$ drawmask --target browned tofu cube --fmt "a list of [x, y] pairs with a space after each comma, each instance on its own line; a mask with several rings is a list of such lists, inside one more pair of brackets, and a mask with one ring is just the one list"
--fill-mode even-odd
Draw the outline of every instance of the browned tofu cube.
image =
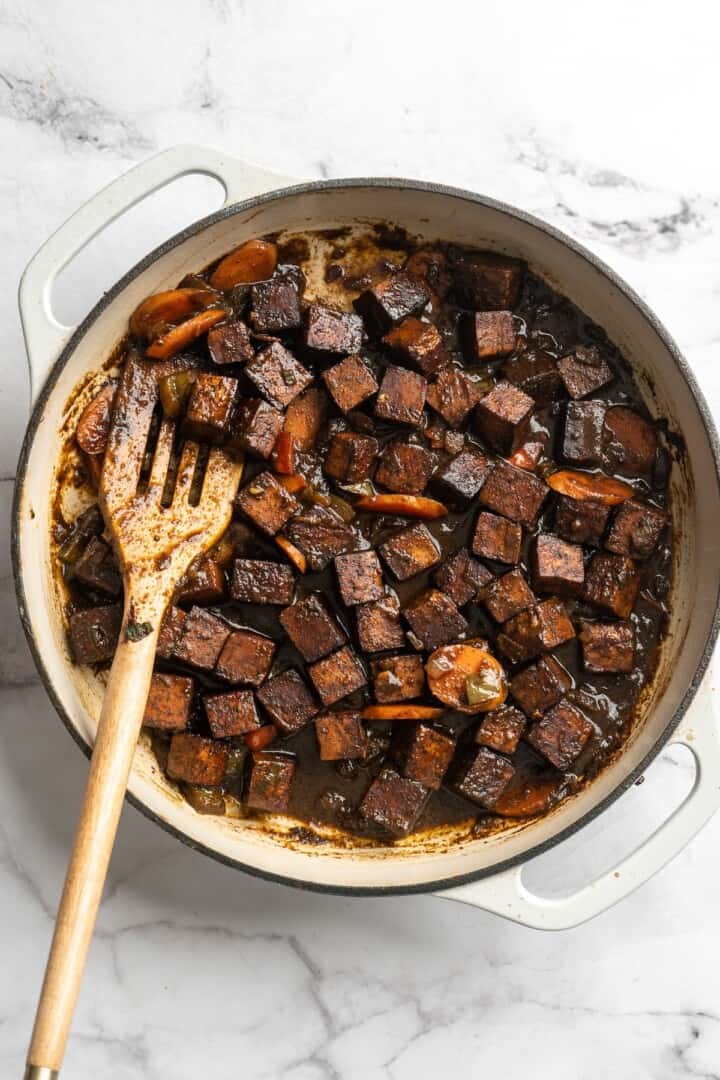
[[295, 398], [287, 407], [282, 431], [290, 438], [295, 449], [302, 452], [307, 452], [313, 450], [329, 410], [329, 399], [324, 389], [320, 387], [310, 387]]
[[275, 275], [269, 280], [252, 285], [250, 291], [250, 311], [249, 320], [255, 333], [260, 334], [272, 335], [299, 328], [302, 320], [300, 299], [304, 290], [304, 276], [297, 266], [279, 267]]
[[525, 470], [518, 468], [499, 458], [495, 463], [493, 468], [480, 490], [479, 500], [482, 505], [530, 529], [534, 528], [549, 490], [546, 484], [536, 476]]
[[418, 369], [425, 376], [431, 375], [449, 359], [441, 334], [433, 324], [412, 316], [405, 319], [386, 334], [382, 340], [388, 351], [400, 361]]
[[537, 536], [533, 549], [532, 561], [533, 587], [540, 592], [573, 595], [579, 592], [584, 582], [584, 573], [583, 550], [581, 546], [569, 543], [552, 534], [542, 533]]
[[294, 576], [290, 568], [285, 565], [265, 560], [247, 559], [235, 559], [233, 566], [233, 573], [231, 585], [231, 595], [234, 600], [247, 603], [285, 605], [292, 602], [294, 587]]
[[300, 601], [285, 609], [280, 613], [279, 620], [293, 643], [306, 661], [315, 661], [343, 645], [346, 640], [346, 636], [330, 612], [321, 596], [317, 594], [311, 594]]
[[572, 401], [567, 404], [561, 453], [566, 462], [576, 465], [598, 465], [603, 461], [604, 423], [607, 407], [606, 403], [598, 401]]
[[495, 253], [467, 253], [454, 261], [454, 280], [456, 297], [462, 306], [479, 311], [492, 311], [513, 309], [519, 300], [525, 269], [524, 263]]
[[466, 632], [468, 623], [447, 595], [435, 589], [429, 589], [421, 594], [408, 604], [403, 613], [413, 632], [426, 650], [432, 650], [453, 641]]
[[277, 409], [283, 409], [307, 387], [312, 380], [312, 375], [299, 363], [288, 349], [279, 342], [274, 341], [258, 352], [245, 368], [245, 373], [263, 396]]
[[376, 484], [394, 493], [411, 494], [419, 495], [424, 492], [433, 469], [434, 461], [433, 454], [421, 446], [405, 442], [393, 441], [385, 447], [380, 457], [375, 476]]
[[515, 769], [508, 759], [484, 746], [480, 746], [471, 751], [461, 763], [452, 781], [453, 789], [457, 794], [491, 811], [514, 775]]
[[609, 383], [613, 377], [612, 371], [601, 355], [597, 346], [578, 347], [574, 354], [570, 354], [560, 359], [557, 365], [567, 391], [571, 398], [578, 399], [586, 397]]
[[233, 684], [244, 684], [256, 687], [262, 684], [270, 670], [275, 653], [275, 645], [269, 638], [248, 629], [238, 629], [231, 632], [224, 645], [217, 662], [215, 670], [220, 677]]
[[287, 525], [284, 534], [306, 557], [310, 570], [322, 570], [334, 556], [354, 551], [363, 546], [363, 541], [352, 526], [346, 523], [332, 507], [314, 505], [302, 509]]
[[555, 359], [546, 352], [532, 348], [527, 348], [519, 355], [508, 360], [501, 369], [504, 379], [523, 390], [527, 394], [539, 405], [549, 405], [560, 396], [562, 389], [562, 382]]
[[310, 719], [318, 713], [318, 708], [305, 682], [293, 668], [268, 679], [257, 692], [258, 699], [282, 734], [291, 735], [301, 730]]
[[183, 662], [203, 670], [210, 671], [214, 668], [224, 645], [230, 632], [230, 627], [216, 616], [198, 607], [192, 607], [186, 617], [175, 650], [175, 658]]
[[420, 724], [413, 726], [405, 726], [399, 725], [393, 739], [392, 753], [402, 777], [416, 781], [431, 790], [439, 790], [455, 751], [456, 741], [450, 734], [425, 724]]
[[655, 550], [669, 519], [668, 514], [659, 508], [632, 499], [620, 504], [605, 542], [606, 549], [617, 554], [626, 555], [638, 560], [648, 559]]
[[333, 399], [340, 410], [347, 413], [353, 410], [378, 391], [378, 384], [374, 375], [360, 356], [348, 356], [340, 362], [322, 373], [322, 377]]
[[216, 365], [237, 364], [244, 364], [253, 358], [254, 354], [249, 328], [244, 322], [237, 320], [211, 329], [207, 336], [208, 351], [211, 359]]
[[475, 732], [475, 742], [507, 755], [512, 755], [516, 751], [521, 737], [526, 727], [526, 719], [522, 712], [510, 704], [505, 704], [499, 708], [485, 714]]
[[422, 657], [416, 655], [401, 655], [386, 657], [371, 662], [374, 695], [378, 703], [385, 704], [411, 700], [422, 695], [425, 688], [425, 678]]
[[230, 438], [226, 448], [230, 453], [240, 453], [245, 451], [257, 457], [268, 459], [271, 454], [283, 426], [283, 413], [267, 402], [259, 398], [243, 400], [236, 413]]
[[359, 808], [361, 816], [374, 825], [396, 836], [405, 836], [413, 829], [429, 797], [429, 791], [421, 784], [416, 781], [402, 777], [391, 768], [384, 768], [371, 784], [362, 801]]
[[609, 623], [593, 622], [583, 622], [578, 635], [582, 648], [584, 667], [591, 673], [609, 673], [616, 674], [633, 672], [635, 651], [635, 637], [633, 625], [628, 622]]
[[400, 608], [398, 598], [391, 593], [376, 601], [360, 605], [356, 608], [358, 636], [360, 647], [363, 652], [376, 652], [401, 647], [404, 643], [405, 639], [400, 620]]
[[658, 445], [657, 432], [653, 424], [632, 410], [623, 406], [616, 406], [607, 410], [605, 417], [605, 457], [607, 468], [612, 472], [619, 472], [630, 477], [649, 474], [654, 467]]
[[172, 606], [167, 609], [161, 625], [156, 651], [157, 656], [167, 660], [175, 657], [175, 650], [179, 640], [187, 614], [178, 607]]
[[339, 710], [335, 712], [326, 712], [316, 716], [315, 725], [320, 761], [354, 760], [365, 758], [368, 746], [368, 738], [359, 712], [351, 710]]
[[262, 726], [262, 722], [256, 710], [254, 696], [251, 690], [239, 690], [230, 692], [203, 696], [203, 702], [211, 733], [214, 738], [219, 739], [243, 735]]
[[484, 565], [470, 555], [466, 548], [461, 548], [456, 554], [446, 560], [434, 574], [433, 579], [436, 586], [449, 596], [457, 607], [462, 607], [477, 595], [480, 590], [493, 580], [493, 575]]
[[537, 718], [559, 702], [571, 686], [571, 677], [553, 656], [543, 658], [525, 668], [511, 678], [509, 688], [512, 696], [527, 717]]
[[549, 710], [529, 731], [527, 741], [559, 770], [566, 770], [574, 763], [593, 733], [593, 724], [573, 705], [565, 699]]
[[341, 597], [346, 606], [353, 606], [381, 599], [384, 594], [381, 566], [375, 551], [364, 551], [355, 553], [340, 555], [335, 558], [335, 565]]
[[340, 432], [332, 438], [323, 466], [325, 473], [334, 479], [350, 483], [355, 483], [369, 478], [379, 448], [377, 440], [373, 437], [351, 432]]
[[427, 387], [427, 403], [453, 428], [459, 427], [480, 399], [481, 395], [478, 385], [461, 369], [449, 363], [440, 370], [435, 380]]
[[200, 442], [217, 443], [224, 441], [230, 434], [232, 420], [238, 396], [238, 381], [230, 377], [200, 372], [193, 384], [182, 428], [186, 437]]
[[628, 556], [599, 553], [594, 555], [587, 569], [584, 588], [582, 594], [584, 599], [611, 612], [621, 618], [628, 618], [633, 609], [640, 585], [640, 575], [634, 562]]
[[509, 455], [526, 432], [529, 420], [535, 408], [535, 402], [530, 396], [513, 384], [504, 380], [495, 384], [492, 390], [478, 402], [475, 417], [476, 429], [485, 441], [501, 454]]
[[208, 604], [221, 600], [225, 591], [225, 578], [221, 567], [212, 558], [204, 557], [187, 571], [179, 583], [175, 598], [177, 603], [188, 604]]
[[166, 768], [167, 775], [171, 778], [192, 784], [210, 787], [220, 785], [224, 777], [228, 761], [228, 748], [223, 744], [201, 736], [183, 732], [172, 734]]
[[122, 581], [112, 549], [99, 536], [91, 536], [84, 550], [75, 563], [68, 566], [71, 573], [72, 580], [86, 588], [113, 598], [118, 597], [122, 589]]
[[283, 527], [300, 507], [299, 503], [285, 487], [279, 483], [272, 473], [265, 471], [254, 477], [236, 496], [235, 504], [253, 523], [260, 531], [272, 537]]
[[610, 512], [610, 507], [592, 500], [578, 500], [565, 496], [558, 496], [556, 500], [554, 526], [556, 533], [568, 541], [579, 544], [600, 545]]
[[247, 797], [247, 806], [252, 809], [280, 814], [287, 811], [290, 800], [292, 785], [296, 769], [296, 760], [288, 754], [270, 751], [264, 751], [253, 754]]
[[497, 640], [498, 648], [514, 663], [520, 663], [530, 659], [543, 652], [552, 650], [575, 636], [575, 630], [563, 603], [558, 598], [551, 598], [523, 611], [504, 624]]
[[390, 328], [411, 315], [416, 314], [424, 308], [429, 298], [429, 292], [421, 282], [400, 271], [382, 280], [361, 294], [354, 302], [355, 309], [362, 317], [369, 333], [374, 336], [380, 336], [387, 333]]
[[334, 653], [308, 666], [307, 671], [324, 705], [329, 706], [367, 685], [367, 679], [363, 666], [351, 648], [346, 646]]
[[405, 272], [413, 278], [421, 282], [441, 299], [447, 295], [452, 285], [452, 276], [449, 268], [447, 256], [441, 251], [431, 248], [425, 248], [417, 251], [410, 255], [405, 264]]
[[502, 517], [483, 511], [478, 518], [472, 544], [472, 550], [476, 555], [493, 560], [514, 565], [520, 561], [522, 542], [522, 530], [521, 526]]
[[155, 672], [152, 677], [143, 720], [143, 726], [167, 732], [185, 731], [188, 727], [194, 688], [194, 682], [192, 678]]
[[432, 478], [432, 487], [436, 494], [446, 502], [455, 506], [463, 506], [475, 498], [492, 471], [493, 465], [489, 458], [476, 446], [467, 445], [450, 461], [436, 471]]
[[387, 367], [375, 403], [375, 415], [381, 419], [414, 426], [421, 426], [427, 389], [427, 383], [424, 377], [410, 370], [391, 365]]
[[536, 598], [532, 591], [529, 587], [524, 576], [520, 570], [515, 569], [492, 581], [484, 587], [480, 595], [480, 599], [494, 620], [500, 623], [504, 623], [536, 603]]
[[363, 340], [363, 326], [362, 319], [354, 313], [341, 311], [316, 303], [311, 303], [304, 314], [302, 339], [304, 346], [320, 357], [328, 358], [356, 353], [361, 347]]
[[464, 350], [467, 357], [471, 362], [478, 362], [498, 357], [506, 356], [513, 352], [517, 343], [512, 311], [480, 311], [467, 314], [462, 322]]
[[398, 580], [404, 581], [415, 575], [436, 565], [443, 559], [440, 545], [423, 523], [419, 522], [394, 534], [379, 546], [380, 555]]

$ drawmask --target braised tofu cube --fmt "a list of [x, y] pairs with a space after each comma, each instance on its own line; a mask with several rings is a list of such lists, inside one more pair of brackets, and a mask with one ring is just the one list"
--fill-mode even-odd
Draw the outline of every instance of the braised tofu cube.
[[156, 651], [156, 655], [164, 659], [173, 659], [175, 655], [175, 650], [179, 640], [186, 617], [186, 613], [178, 607], [172, 606], [167, 609], [161, 624]]
[[319, 696], [324, 705], [329, 706], [367, 685], [367, 680], [364, 668], [351, 648], [346, 646], [336, 652], [308, 666], [307, 671]]
[[619, 506], [605, 544], [606, 549], [614, 553], [626, 555], [638, 560], [644, 560], [652, 555], [669, 520], [668, 513], [658, 508], [631, 498]]
[[340, 432], [332, 438], [323, 466], [325, 473], [334, 479], [349, 483], [354, 483], [369, 479], [379, 447], [377, 440], [373, 437], [352, 432]]
[[520, 710], [511, 705], [507, 704], [485, 714], [475, 732], [475, 742], [501, 753], [512, 755], [516, 751], [521, 737], [526, 727], [526, 718]]
[[407, 369], [390, 365], [386, 370], [375, 403], [375, 414], [378, 418], [418, 427], [422, 422], [427, 390], [427, 383], [424, 377]]
[[368, 332], [374, 336], [380, 336], [387, 333], [392, 327], [411, 315], [415, 315], [425, 307], [429, 298], [429, 292], [423, 284], [402, 271], [399, 271], [382, 280], [360, 295], [354, 302], [355, 309], [362, 317]]
[[356, 314], [337, 310], [317, 303], [311, 303], [304, 314], [302, 340], [306, 348], [321, 357], [341, 356], [356, 353], [361, 347], [363, 340], [363, 320]]
[[291, 603], [294, 589], [294, 576], [290, 568], [285, 565], [265, 560], [247, 559], [235, 559], [233, 566], [233, 573], [231, 585], [231, 595], [234, 600], [247, 603], [285, 605]]
[[420, 697], [425, 690], [425, 677], [422, 656], [416, 655], [397, 655], [372, 661], [371, 666], [374, 694], [378, 703], [383, 704], [400, 702]]
[[319, 387], [310, 387], [295, 398], [287, 407], [283, 427], [283, 431], [298, 451], [308, 452], [314, 449], [329, 409], [329, 400], [325, 390]]
[[199, 607], [193, 607], [186, 616], [174, 654], [176, 659], [202, 670], [210, 671], [214, 669], [220, 654], [230, 632], [230, 627], [216, 616]]
[[305, 283], [304, 276], [299, 267], [279, 267], [272, 279], [252, 285], [250, 292], [250, 311], [249, 320], [255, 333], [260, 334], [272, 335], [299, 328], [302, 322], [301, 299]]
[[314, 505], [304, 509], [290, 521], [283, 533], [305, 555], [309, 566], [313, 570], [322, 570], [332, 558], [337, 555], [358, 550], [363, 547], [365, 543], [352, 526], [346, 523], [332, 507]]
[[112, 598], [118, 597], [122, 589], [122, 581], [112, 549], [99, 536], [91, 536], [84, 550], [75, 563], [69, 565], [71, 579], [85, 588]]
[[441, 731], [426, 724], [419, 724], [412, 727], [402, 726], [394, 736], [392, 750], [393, 756], [403, 777], [416, 781], [431, 790], [439, 790], [455, 751], [456, 741], [449, 733]]
[[335, 567], [342, 600], [348, 607], [381, 599], [384, 594], [381, 566], [374, 550], [354, 553], [340, 555], [335, 558]]
[[425, 248], [417, 251], [410, 255], [405, 264], [404, 270], [412, 278], [421, 282], [433, 293], [442, 300], [447, 295], [452, 285], [452, 279], [446, 255], [441, 251], [431, 248]]
[[402, 777], [391, 768], [384, 768], [371, 784], [362, 801], [359, 808], [361, 816], [367, 821], [396, 836], [405, 836], [413, 829], [429, 797], [429, 791], [421, 784], [416, 781]]
[[537, 719], [560, 701], [571, 686], [571, 677], [553, 656], [543, 658], [525, 668], [511, 678], [509, 686], [510, 693], [525, 715]]
[[228, 761], [228, 748], [223, 744], [201, 736], [184, 732], [173, 733], [170, 745], [166, 768], [167, 774], [170, 778], [201, 786], [212, 787], [222, 783]]
[[388, 351], [400, 361], [418, 369], [425, 376], [431, 375], [449, 359], [442, 337], [436, 326], [412, 316], [405, 319], [386, 334], [382, 340]]
[[254, 696], [251, 690], [239, 690], [230, 692], [203, 696], [203, 704], [213, 738], [219, 739], [243, 735], [262, 727], [262, 721], [257, 713]]
[[539, 405], [548, 405], [558, 398], [562, 390], [562, 382], [555, 359], [547, 353], [541, 350], [530, 348], [503, 364], [502, 373], [504, 378], [524, 391]]
[[573, 595], [579, 592], [584, 582], [584, 564], [582, 547], [568, 542], [552, 534], [542, 533], [537, 536], [533, 549], [532, 563], [533, 583], [535, 589], [540, 592]]
[[558, 769], [562, 771], [568, 769], [576, 760], [592, 735], [594, 730], [591, 722], [570, 702], [565, 699], [549, 710], [530, 730], [527, 737], [529, 743]]
[[473, 254], [467, 253], [454, 261], [454, 279], [456, 296], [462, 306], [478, 311], [496, 311], [513, 309], [518, 302], [523, 282], [525, 267], [523, 262], [492, 253]]
[[351, 710], [339, 710], [335, 712], [326, 712], [316, 716], [315, 727], [320, 759], [324, 761], [355, 760], [364, 758], [368, 748], [368, 738], [359, 712]]
[[521, 663], [538, 655], [542, 652], [550, 651], [575, 636], [575, 630], [563, 603], [559, 599], [551, 598], [521, 612], [504, 624], [497, 640], [498, 648], [514, 663]]
[[193, 384], [182, 427], [184, 435], [188, 438], [202, 442], [217, 443], [224, 441], [231, 434], [231, 424], [238, 396], [238, 380], [229, 377], [200, 372]]
[[500, 458], [495, 463], [479, 494], [480, 503], [495, 512], [530, 529], [534, 528], [549, 490], [546, 484], [532, 473], [514, 466]]
[[477, 595], [480, 590], [493, 580], [493, 574], [481, 563], [472, 557], [466, 548], [461, 548], [457, 553], [445, 561], [435, 573], [433, 578], [435, 585], [449, 597], [457, 607], [462, 607]]
[[299, 509], [300, 505], [294, 497], [283, 485], [279, 483], [272, 473], [265, 471], [253, 478], [236, 496], [235, 504], [252, 522], [261, 531], [272, 538]]
[[628, 618], [633, 609], [640, 585], [640, 575], [633, 560], [623, 555], [599, 553], [594, 555], [587, 569], [583, 594], [584, 599], [611, 612], [620, 618]]
[[244, 364], [253, 358], [254, 354], [249, 327], [243, 322], [238, 320], [233, 322], [229, 322], [210, 330], [207, 336], [208, 351], [211, 359], [216, 365], [239, 364]]
[[635, 650], [635, 637], [633, 625], [628, 622], [609, 623], [593, 622], [583, 622], [578, 635], [582, 647], [583, 661], [586, 670], [594, 674], [603, 673], [619, 674], [632, 672], [634, 666]]
[[356, 609], [358, 638], [361, 650], [365, 652], [377, 652], [400, 647], [404, 644], [405, 639], [400, 620], [400, 607], [398, 598], [391, 593], [378, 600], [360, 605]]
[[536, 603], [536, 598], [521, 571], [516, 569], [492, 581], [483, 588], [479, 598], [494, 620], [499, 623], [504, 623]]
[[346, 636], [328, 609], [321, 596], [312, 594], [280, 612], [279, 620], [293, 643], [306, 661], [311, 662], [324, 656], [343, 645], [346, 640]]
[[394, 493], [411, 494], [419, 495], [424, 492], [433, 469], [434, 461], [432, 453], [423, 447], [411, 443], [395, 441], [387, 445], [381, 454], [375, 476], [376, 484]]
[[459, 427], [480, 399], [481, 395], [478, 385], [461, 369], [450, 363], [440, 370], [435, 380], [427, 387], [427, 403], [453, 428]]
[[215, 668], [216, 674], [228, 682], [235, 684], [242, 684], [259, 687], [268, 675], [275, 653], [275, 645], [271, 640], [256, 632], [245, 629], [237, 629], [230, 633], [222, 649]]
[[554, 528], [556, 533], [566, 540], [577, 544], [600, 545], [610, 512], [610, 507], [592, 500], [577, 500], [563, 495], [556, 498]]
[[378, 384], [374, 375], [360, 356], [348, 356], [340, 362], [322, 373], [322, 377], [333, 399], [340, 410], [346, 413], [353, 410], [378, 391]]
[[152, 677], [143, 720], [142, 726], [168, 732], [185, 731], [188, 727], [194, 687], [193, 679], [184, 676], [155, 673]]
[[475, 498], [490, 475], [493, 465], [486, 455], [476, 446], [467, 445], [450, 461], [436, 471], [432, 478], [432, 488], [442, 499], [452, 505], [463, 506]]
[[421, 594], [408, 604], [403, 613], [413, 632], [426, 650], [432, 650], [455, 640], [467, 631], [468, 623], [447, 595], [435, 589], [429, 589]]
[[384, 561], [398, 580], [403, 581], [439, 563], [442, 558], [441, 546], [422, 522], [398, 531], [378, 547]]
[[318, 708], [305, 682], [294, 669], [289, 669], [284, 672], [268, 679], [258, 691], [257, 697], [263, 707], [283, 735], [293, 735], [303, 728], [310, 719], [317, 714]]
[[183, 604], [207, 604], [219, 601], [223, 597], [225, 590], [225, 578], [221, 567], [212, 558], [204, 557], [190, 568], [181, 580], [177, 588], [176, 601]]
[[560, 359], [557, 366], [567, 391], [571, 398], [578, 399], [586, 397], [609, 383], [613, 377], [612, 371], [601, 355], [597, 346], [578, 347], [574, 354], [570, 354]]
[[522, 542], [522, 530], [521, 526], [497, 515], [482, 511], [478, 518], [472, 544], [472, 550], [476, 555], [493, 560], [514, 565], [520, 561]]
[[262, 399], [248, 399], [241, 402], [235, 417], [230, 438], [226, 448], [229, 453], [244, 451], [257, 457], [269, 459], [283, 426], [283, 413]]
[[290, 800], [292, 785], [296, 769], [296, 760], [288, 754], [268, 751], [253, 754], [247, 797], [247, 806], [252, 809], [281, 814], [287, 811]]
[[567, 404], [561, 453], [565, 461], [577, 465], [599, 465], [603, 459], [604, 423], [607, 407], [604, 402], [594, 401], [581, 402], [573, 401]]
[[501, 454], [509, 455], [526, 432], [530, 418], [535, 408], [535, 403], [532, 397], [511, 383], [503, 380], [495, 384], [492, 390], [478, 402], [475, 417], [476, 429], [485, 441]]
[[607, 469], [612, 472], [619, 472], [630, 477], [649, 474], [654, 467], [658, 445], [657, 432], [653, 424], [632, 410], [623, 406], [616, 406], [607, 410], [605, 417], [605, 457]]
[[258, 352], [245, 368], [245, 373], [263, 396], [277, 409], [283, 409], [307, 387], [313, 379], [311, 373], [298, 362], [289, 350], [279, 342], [273, 341]]
[[480, 746], [470, 752], [460, 765], [452, 783], [453, 789], [457, 794], [491, 811], [514, 776], [515, 768], [508, 759], [484, 746]]
[[516, 335], [512, 311], [479, 311], [467, 314], [462, 321], [461, 327], [465, 354], [470, 361], [474, 363], [508, 355], [515, 349]]

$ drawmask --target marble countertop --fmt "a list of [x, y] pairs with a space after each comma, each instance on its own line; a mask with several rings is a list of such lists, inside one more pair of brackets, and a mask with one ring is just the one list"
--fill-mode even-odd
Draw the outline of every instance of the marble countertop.
[[[14, 290], [22, 268], [47, 235], [90, 195], [132, 164], [177, 141], [204, 143], [298, 177], [384, 174], [414, 176], [471, 188], [529, 209], [579, 239], [619, 271], [652, 306], [684, 349], [713, 410], [720, 417], [720, 166], [712, 105], [718, 96], [718, 21], [700, 0], [678, 5], [627, 0], [512, 5], [414, 4], [202, 0], [185, 7], [162, 0], [105, 5], [82, 0], [6, 0], [0, 7], [0, 262], [4, 287], [0, 296], [0, 868], [0, 1075], [19, 1078], [86, 765], [39, 686], [15, 612], [8, 544], [12, 479], [27, 412], [28, 384]], [[124, 815], [63, 1075], [101, 1080], [189, 1080], [214, 1075], [291, 1080], [415, 1080], [443, 1073], [551, 1080], [673, 1080], [720, 1077], [720, 989], [717, 856], [720, 820], [716, 818], [672, 864], [626, 901], [582, 928], [556, 935], [527, 930], [480, 911], [428, 897], [358, 900], [308, 894], [245, 877], [187, 850], [128, 807]], [[692, 783], [689, 761], [678, 751], [664, 754], [636, 787], [588, 830], [532, 864], [529, 879], [548, 894], [574, 887], [648, 834]], [[66, 271], [53, 298], [59, 317], [70, 324], [144, 251], [221, 201], [212, 182], [191, 178], [118, 225]]]

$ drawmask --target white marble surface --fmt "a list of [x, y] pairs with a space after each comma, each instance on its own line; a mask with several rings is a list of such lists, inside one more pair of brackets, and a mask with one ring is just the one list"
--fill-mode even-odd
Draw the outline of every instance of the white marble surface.
[[[24, 263], [53, 228], [103, 184], [138, 160], [177, 141], [199, 141], [297, 176], [408, 175], [463, 185], [516, 203], [569, 231], [608, 261], [651, 303], [685, 350], [717, 416], [720, 412], [720, 157], [715, 134], [719, 24], [711, 5], [636, 0], [500, 5], [309, 1], [303, 4], [218, 0], [92, 3], [88, 0], [5, 0], [0, 5], [0, 371], [0, 508], [2, 519], [0, 642], [0, 1075], [19, 1077], [85, 766], [39, 687], [15, 614], [7, 547], [11, 481], [26, 415], [27, 381], [14, 290]], [[717, 1078], [720, 1074], [720, 990], [717, 857], [720, 820], [713, 821], [676, 861], [631, 898], [585, 927], [556, 936], [530, 931], [468, 908], [425, 897], [362, 901], [311, 895], [253, 880], [193, 854], [126, 809], [64, 1073], [96, 1080], [191, 1080], [214, 1075], [295, 1080], [414, 1080], [442, 1073], [566, 1080]], [[534, 865], [531, 879], [549, 892], [571, 886], [645, 834], [690, 783], [688, 762], [666, 754], [635, 789], [587, 832]], [[218, 195], [205, 183], [188, 181], [158, 207], [140, 210], [73, 267], [58, 289], [57, 308], [67, 321], [80, 316], [142, 251], [213, 206]]]

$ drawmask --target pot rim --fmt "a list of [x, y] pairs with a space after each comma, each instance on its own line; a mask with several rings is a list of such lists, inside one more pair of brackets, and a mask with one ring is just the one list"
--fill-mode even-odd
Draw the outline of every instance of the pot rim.
[[[32, 408], [17, 465], [11, 521], [11, 557], [19, 614], [31, 654], [45, 691], [67, 730], [88, 759], [92, 749], [76, 729], [57, 694], [40, 652], [26, 604], [20, 543], [21, 524], [20, 516], [30, 451], [47, 402], [59, 376], [81, 339], [104, 310], [131, 282], [159, 258], [212, 225], [241, 212], [294, 195], [351, 188], [406, 189], [460, 199], [511, 217], [544, 233], [584, 259], [635, 306], [666, 347], [689, 388], [698, 409], [714, 462], [716, 482], [720, 490], [720, 439], [708, 405], [692, 371], [671, 335], [647, 304], [609, 265], [561, 230], [512, 205], [464, 189], [427, 181], [388, 177], [355, 177], [312, 181], [285, 186], [220, 208], [186, 227], [148, 253], [107, 290], [73, 332], [50, 369]], [[436, 892], [488, 878], [528, 862], [571, 836], [597, 817], [633, 785], [662, 750], [682, 720], [694, 698], [710, 662], [720, 630], [720, 587], [719, 583], [712, 621], [690, 685], [667, 725], [640, 763], [604, 798], [575, 821], [527, 851], [486, 867], [450, 878], [403, 886], [347, 886], [316, 883], [264, 870], [224, 854], [192, 838], [127, 790], [125, 798], [143, 815], [189, 847], [221, 863], [263, 879], [309, 891], [349, 896], [405, 895]]]

